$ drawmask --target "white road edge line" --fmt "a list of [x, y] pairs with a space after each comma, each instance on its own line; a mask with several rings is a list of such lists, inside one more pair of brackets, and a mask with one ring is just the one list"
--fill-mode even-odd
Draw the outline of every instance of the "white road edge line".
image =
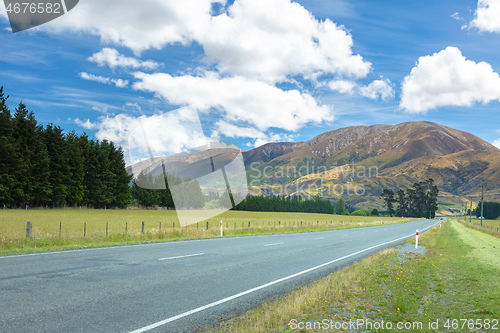
[[[202, 311], [227, 302], [246, 295], [273, 285], [293, 278], [315, 270], [339, 261], [384, 245], [415, 236], [413, 232], [411, 235], [406, 236], [370, 247], [345, 256], [328, 262], [311, 268], [288, 276], [268, 283], [242, 292], [220, 300], [206, 305], [163, 320], [157, 322], [130, 332], [128, 333], [143, 333], [177, 320]], [[440, 222], [420, 231], [421, 232], [428, 230], [438, 224]]]
[[179, 256], [163, 258], [157, 259], [161, 261], [166, 260], [170, 260], [174, 259], [185, 258], [190, 257], [203, 255], [205, 253], [196, 253], [198, 254], [194, 254]]
[[317, 238], [312, 239], [314, 240], [318, 240], [326, 238], [324, 237], [321, 237]]
[[269, 246], [272, 246], [284, 244], [283, 242], [279, 243], [275, 243], [263, 245], [266, 247]]

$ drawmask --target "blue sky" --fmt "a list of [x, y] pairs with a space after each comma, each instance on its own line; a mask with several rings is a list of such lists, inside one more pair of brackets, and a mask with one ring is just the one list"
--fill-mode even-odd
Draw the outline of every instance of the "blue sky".
[[[39, 27], [13, 34], [3, 6], [0, 10], [0, 84], [10, 96], [9, 102], [12, 110], [21, 99], [43, 124], [52, 122], [67, 130], [83, 131], [100, 139], [108, 138], [122, 145], [140, 141], [141, 133], [145, 132], [155, 154], [177, 151], [203, 143], [203, 134], [213, 140], [230, 141], [247, 150], [270, 141], [305, 141], [325, 131], [353, 125], [394, 124], [407, 121], [426, 120], [470, 132], [500, 147], [500, 76], [500, 0], [381, 1], [307, 0], [237, 0], [233, 1], [193, 0], [180, 1], [170, 0], [80, 0], [79, 4], [64, 16]], [[200, 117], [201, 126], [192, 126], [193, 118]]]

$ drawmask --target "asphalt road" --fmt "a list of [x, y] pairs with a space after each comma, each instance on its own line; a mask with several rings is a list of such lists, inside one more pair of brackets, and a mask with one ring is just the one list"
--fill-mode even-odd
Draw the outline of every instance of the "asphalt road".
[[423, 231], [440, 222], [436, 220], [424, 220], [407, 223], [355, 229], [307, 233], [199, 240], [65, 251], [0, 257], [0, 332], [192, 332], [222, 318], [241, 313], [250, 307], [328, 274], [355, 261], [386, 248], [394, 246], [415, 235], [416, 229]]

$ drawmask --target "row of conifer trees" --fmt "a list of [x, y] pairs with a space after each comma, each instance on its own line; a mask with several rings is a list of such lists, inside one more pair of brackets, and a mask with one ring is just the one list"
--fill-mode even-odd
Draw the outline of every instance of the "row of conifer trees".
[[129, 184], [132, 178], [126, 173], [123, 152], [111, 142], [105, 140], [101, 141], [90, 139], [86, 134], [78, 135], [74, 132], [65, 133], [60, 127], [50, 124], [44, 126], [38, 123], [32, 111], [28, 111], [26, 105], [21, 102], [12, 113], [7, 104], [8, 98], [0, 87], [0, 206], [9, 208], [24, 207], [40, 207], [87, 206], [98, 208], [125, 207], [130, 203]]

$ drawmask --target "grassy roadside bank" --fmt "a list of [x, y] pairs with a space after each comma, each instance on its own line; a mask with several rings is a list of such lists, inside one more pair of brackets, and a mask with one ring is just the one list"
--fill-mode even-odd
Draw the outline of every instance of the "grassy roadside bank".
[[[207, 330], [213, 332], [324, 332], [354, 331], [385, 332], [403, 331], [414, 332], [468, 332], [473, 330], [482, 332], [497, 331], [500, 327], [500, 282], [498, 278], [500, 270], [500, 241], [490, 235], [468, 228], [454, 220], [443, 224], [443, 228], [435, 227], [420, 236], [419, 245], [427, 248], [426, 254], [403, 253], [394, 249], [388, 249], [291, 293], [284, 297], [260, 306], [239, 317], [227, 320]], [[407, 242], [414, 245], [414, 239]]]
[[[231, 237], [266, 234], [293, 233], [364, 227], [376, 225], [406, 222], [413, 219], [378, 217], [342, 216], [325, 214], [252, 212], [229, 211], [200, 223], [183, 227], [179, 225], [175, 211], [129, 210], [53, 209], [55, 210], [36, 209], [34, 210], [0, 210], [0, 255], [96, 247], [194, 239], [213, 238], [220, 237], [220, 220], [223, 220], [224, 237]], [[33, 239], [26, 239], [26, 221], [33, 221]], [[142, 221], [145, 221], [145, 231], [142, 235]]]

